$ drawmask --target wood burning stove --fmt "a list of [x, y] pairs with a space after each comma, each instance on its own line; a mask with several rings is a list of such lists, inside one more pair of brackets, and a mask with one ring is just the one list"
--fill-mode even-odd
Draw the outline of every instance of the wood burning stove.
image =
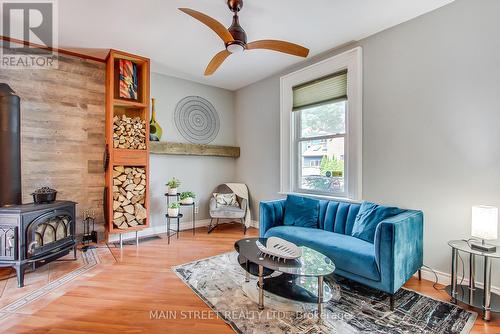
[[24, 270], [29, 267], [33, 268], [67, 255], [72, 251], [76, 261], [75, 218], [75, 207], [76, 203], [67, 201], [57, 201], [50, 204], [28, 204], [0, 208], [0, 267], [12, 266], [16, 269], [19, 288], [24, 285]]
[[34, 269], [39, 266], [68, 254], [72, 249], [76, 260], [75, 223], [75, 202], [59, 201], [48, 204], [21, 204], [21, 166], [20, 143], [20, 99], [8, 85], [0, 83], [0, 183], [1, 187], [0, 192], [0, 267], [12, 266], [16, 269], [19, 288], [24, 285], [24, 270], [30, 266]]

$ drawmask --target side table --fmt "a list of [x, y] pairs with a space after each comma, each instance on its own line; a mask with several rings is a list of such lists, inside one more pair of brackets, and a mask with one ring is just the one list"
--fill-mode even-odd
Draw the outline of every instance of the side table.
[[[488, 322], [491, 318], [491, 312], [500, 312], [500, 296], [491, 292], [491, 273], [492, 259], [496, 259], [500, 258], [500, 247], [494, 252], [482, 252], [471, 248], [469, 242], [465, 240], [454, 240], [447, 243], [452, 249], [451, 280], [451, 284], [445, 288], [446, 292], [451, 296], [454, 303], [461, 302], [470, 306], [483, 309], [483, 319]], [[469, 285], [461, 285], [457, 283], [458, 252], [461, 251], [469, 254]], [[484, 257], [484, 289], [476, 287], [475, 278], [476, 256]]]

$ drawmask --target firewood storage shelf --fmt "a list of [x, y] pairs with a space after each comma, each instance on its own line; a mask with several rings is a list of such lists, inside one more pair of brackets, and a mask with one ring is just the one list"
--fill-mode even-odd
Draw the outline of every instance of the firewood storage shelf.
[[[106, 154], [105, 158], [106, 174], [105, 204], [106, 222], [106, 229], [108, 240], [110, 234], [120, 234], [120, 242], [122, 239], [122, 234], [135, 231], [137, 241], [137, 232], [149, 226], [149, 129], [150, 73], [150, 59], [115, 50], [110, 50], [107, 60], [106, 85]], [[131, 189], [133, 184], [141, 187], [140, 194], [144, 199], [138, 199], [137, 194], [121, 196], [126, 198], [127, 218], [134, 226], [120, 228], [114, 223], [117, 206], [115, 193], [118, 189], [113, 176], [117, 177], [116, 168], [132, 168], [135, 173], [138, 169], [144, 172], [146, 178], [138, 179], [139, 177], [128, 179]], [[137, 66], [137, 100], [122, 99], [119, 95], [119, 59], [131, 60]], [[119, 145], [119, 141], [114, 137], [115, 127], [122, 125], [131, 124], [130, 128], [134, 130], [125, 133], [127, 139], [131, 138], [127, 145]], [[140, 208], [140, 218], [146, 215], [144, 219], [137, 219], [136, 205], [140, 202], [145, 211]], [[139, 220], [143, 223], [135, 225]], [[125, 214], [125, 209], [120, 213]], [[134, 212], [130, 206], [134, 206]]]

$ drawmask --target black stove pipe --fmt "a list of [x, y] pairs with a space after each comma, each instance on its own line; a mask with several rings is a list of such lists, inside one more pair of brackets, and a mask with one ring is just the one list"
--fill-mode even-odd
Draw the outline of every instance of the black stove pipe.
[[0, 83], [0, 207], [12, 205], [17, 205], [22, 204], [21, 181], [21, 154], [20, 127], [21, 123], [20, 114], [20, 98], [6, 83]]

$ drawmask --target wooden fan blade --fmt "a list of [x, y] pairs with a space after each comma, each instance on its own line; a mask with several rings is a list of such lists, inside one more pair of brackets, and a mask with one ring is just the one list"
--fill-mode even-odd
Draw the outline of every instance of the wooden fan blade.
[[221, 23], [214, 19], [200, 12], [187, 8], [179, 8], [179, 10], [189, 15], [198, 20], [207, 26], [215, 32], [226, 44], [235, 40], [226, 27], [224, 27]]
[[212, 75], [220, 66], [231, 53], [227, 50], [223, 50], [215, 55], [210, 62], [207, 67], [204, 74], [207, 76]]
[[283, 41], [275, 40], [258, 40], [260, 41], [255, 41], [247, 44], [247, 49], [251, 50], [254, 49], [266, 49], [280, 52], [302, 57], [307, 57], [309, 53], [309, 49], [293, 43]]

